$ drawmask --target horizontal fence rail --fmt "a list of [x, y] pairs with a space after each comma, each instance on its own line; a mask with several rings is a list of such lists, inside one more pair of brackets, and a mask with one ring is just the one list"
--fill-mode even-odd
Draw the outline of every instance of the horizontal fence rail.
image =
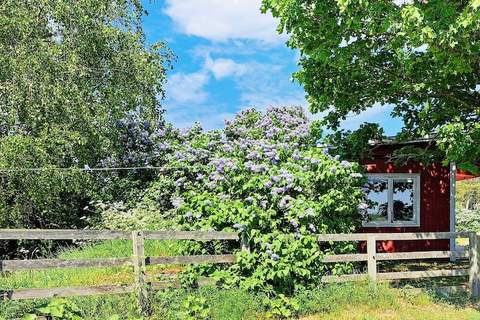
[[[245, 252], [251, 252], [245, 231], [240, 235], [232, 232], [210, 231], [131, 231], [85, 230], [20, 230], [0, 229], [0, 240], [130, 240], [132, 244], [132, 257], [112, 258], [74, 259], [0, 260], [0, 272], [62, 268], [82, 268], [128, 266], [133, 267], [135, 283], [122, 285], [104, 285], [83, 287], [0, 290], [0, 298], [16, 300], [27, 299], [92, 295], [135, 293], [142, 312], [147, 315], [151, 309], [148, 303], [150, 290], [159, 290], [171, 287], [176, 288], [181, 286], [179, 279], [166, 279], [160, 281], [154, 276], [146, 274], [146, 266], [157, 265], [220, 264], [236, 263], [236, 256], [232, 254], [180, 256], [145, 256], [144, 240], [183, 240], [206, 241], [216, 240], [239, 241], [240, 249]], [[326, 234], [318, 235], [318, 242], [342, 242], [359, 241], [366, 242], [366, 253], [324, 255], [323, 263], [367, 262], [367, 274], [326, 275], [322, 277], [322, 282], [327, 283], [364, 280], [365, 279], [390, 281], [395, 280], [443, 277], [469, 277], [468, 287], [473, 300], [478, 300], [479, 295], [478, 236], [472, 232], [430, 232], [426, 233], [373, 233], [351, 234]], [[377, 251], [377, 241], [432, 240], [469, 238], [469, 250], [461, 252], [451, 251], [425, 251], [385, 253]], [[468, 259], [468, 269], [438, 270], [395, 272], [378, 272], [378, 261], [390, 261], [428, 259]], [[212, 284], [214, 279], [204, 278], [198, 280], [198, 286]]]
[[[367, 241], [367, 253], [351, 254], [327, 255], [324, 257], [323, 262], [328, 263], [351, 262], [367, 262], [367, 274], [327, 275], [322, 278], [322, 282], [328, 283], [335, 282], [358, 281], [369, 278], [374, 281], [379, 280], [398, 280], [443, 277], [469, 277], [469, 287], [472, 300], [478, 301], [480, 288], [479, 287], [479, 238], [475, 232], [431, 232], [427, 233], [374, 233], [352, 234], [326, 234], [318, 235], [318, 242], [336, 242]], [[446, 251], [427, 251], [407, 252], [377, 253], [377, 241], [385, 241], [389, 240], [396, 241], [400, 240], [402, 241], [455, 239], [456, 238], [469, 238], [469, 248], [468, 252]], [[377, 272], [377, 261], [415, 260], [426, 259], [444, 259], [451, 258], [457, 260], [468, 259], [469, 263], [468, 269], [439, 270], [395, 272]]]
[[[46, 259], [24, 260], [0, 260], [0, 272], [64, 268], [81, 268], [122, 266], [126, 265], [133, 266], [135, 283], [130, 285], [108, 285], [60, 288], [36, 288], [28, 289], [0, 290], [0, 299], [20, 300], [25, 299], [96, 295], [109, 294], [115, 294], [136, 293], [139, 305], [143, 314], [148, 315], [150, 310], [148, 294], [148, 290], [157, 290], [170, 287], [179, 287], [181, 283], [177, 280], [159, 281], [147, 281], [146, 266], [153, 265], [219, 264], [227, 264], [236, 262], [236, 256], [232, 254], [211, 255], [175, 256], [145, 256], [144, 240], [189, 240], [200, 241], [225, 240], [240, 241], [240, 250], [248, 251], [247, 241], [245, 233], [240, 238], [237, 233], [216, 231], [134, 231], [82, 230], [48, 230], [0, 229], [0, 240], [132, 240], [132, 257], [112, 258], [78, 259]], [[213, 279], [198, 279], [198, 285], [204, 285], [212, 283]]]

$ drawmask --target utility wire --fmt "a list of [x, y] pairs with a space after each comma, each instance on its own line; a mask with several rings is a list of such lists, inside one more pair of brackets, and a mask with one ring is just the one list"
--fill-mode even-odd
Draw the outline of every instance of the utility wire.
[[146, 166], [144, 167], [112, 167], [92, 168], [86, 167], [82, 168], [72, 167], [67, 167], [63, 168], [57, 167], [33, 168], [0, 168], [0, 173], [28, 172], [51, 171], [82, 171], [86, 172], [97, 171], [122, 171], [145, 170], [161, 170], [165, 168], [159, 167]]

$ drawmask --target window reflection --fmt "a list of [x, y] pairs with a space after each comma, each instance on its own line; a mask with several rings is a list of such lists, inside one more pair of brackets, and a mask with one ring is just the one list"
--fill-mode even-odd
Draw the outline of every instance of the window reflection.
[[368, 222], [384, 222], [388, 221], [388, 180], [386, 179], [369, 178], [369, 179], [365, 187], [366, 197], [366, 202], [367, 206], [365, 214]]
[[412, 179], [393, 179], [393, 217], [394, 221], [414, 221], [414, 183]]

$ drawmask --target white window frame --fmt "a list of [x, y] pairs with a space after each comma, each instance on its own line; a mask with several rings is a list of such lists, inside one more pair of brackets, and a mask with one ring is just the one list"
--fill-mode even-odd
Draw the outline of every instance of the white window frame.
[[[420, 199], [421, 195], [420, 191], [421, 187], [421, 181], [419, 173], [371, 173], [366, 175], [368, 178], [383, 179], [388, 181], [388, 205], [387, 220], [389, 221], [383, 222], [369, 222], [364, 220], [362, 223], [363, 227], [420, 227]], [[414, 219], [411, 221], [393, 221], [393, 179], [412, 179], [414, 182], [414, 198], [413, 209]]]

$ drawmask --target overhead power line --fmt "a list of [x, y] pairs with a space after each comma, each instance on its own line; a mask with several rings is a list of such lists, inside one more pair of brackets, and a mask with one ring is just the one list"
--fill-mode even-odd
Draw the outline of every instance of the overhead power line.
[[95, 168], [86, 167], [82, 168], [74, 167], [55, 167], [33, 168], [0, 168], [0, 173], [28, 172], [52, 171], [82, 171], [87, 172], [98, 171], [124, 171], [147, 170], [161, 170], [165, 168], [159, 167], [145, 166], [143, 167], [107, 167]]

